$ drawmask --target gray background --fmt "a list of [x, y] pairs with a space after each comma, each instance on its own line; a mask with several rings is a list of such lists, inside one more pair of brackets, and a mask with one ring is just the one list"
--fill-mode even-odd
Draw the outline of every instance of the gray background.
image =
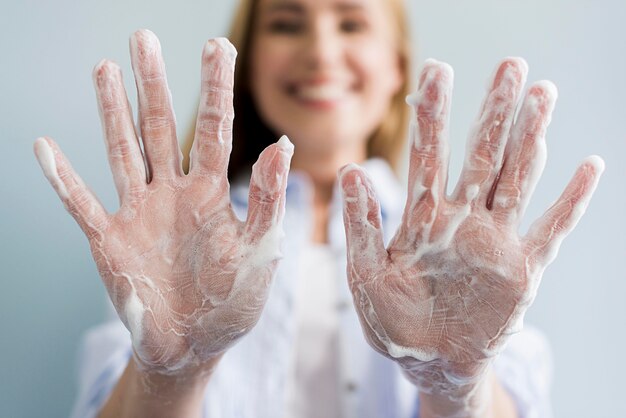
[[[60, 417], [68, 415], [75, 391], [74, 358], [80, 335], [104, 316], [104, 293], [82, 233], [63, 209], [32, 156], [32, 141], [44, 133], [56, 139], [84, 178], [111, 211], [116, 209], [117, 200], [105, 157], [91, 78], [92, 67], [104, 56], [121, 63], [133, 104], [135, 99], [127, 49], [129, 35], [137, 28], [151, 28], [161, 39], [181, 135], [189, 123], [198, 93], [200, 53], [205, 39], [225, 34], [233, 7], [232, 2], [189, 1], [176, 5], [171, 1], [3, 1], [0, 16], [0, 197], [1, 268], [0, 307], [0, 417]], [[410, 1], [418, 63], [431, 56], [448, 62], [457, 70], [451, 132], [451, 179], [458, 178], [467, 130], [477, 111], [489, 76], [497, 60], [506, 55], [524, 56], [530, 64], [529, 80], [551, 79], [559, 86], [560, 97], [548, 135], [548, 165], [528, 210], [524, 228], [558, 196], [580, 160], [593, 152], [604, 157], [608, 168], [586, 215], [562, 247], [558, 258], [547, 270], [537, 298], [526, 319], [544, 329], [553, 344], [556, 371], [553, 393], [555, 415], [562, 417], [626, 417], [626, 402], [622, 401], [626, 367], [623, 358], [626, 326], [625, 231], [626, 130], [624, 126], [626, 5], [624, 1], [558, 0], [517, 0], [431, 1]]]

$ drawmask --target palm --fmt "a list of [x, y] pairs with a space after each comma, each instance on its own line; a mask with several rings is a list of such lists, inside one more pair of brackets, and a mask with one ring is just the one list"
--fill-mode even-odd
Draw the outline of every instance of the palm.
[[[100, 240], [92, 241], [92, 250], [100, 272], [122, 319], [133, 333], [142, 333], [141, 347], [135, 347], [143, 362], [171, 368], [184, 359], [190, 348], [202, 359], [224, 350], [224, 335], [231, 339], [237, 333], [242, 334], [254, 325], [262, 308], [273, 265], [260, 266], [256, 276], [241, 277], [235, 287], [235, 279], [241, 268], [241, 260], [247, 260], [251, 257], [242, 222], [237, 219], [230, 208], [223, 189], [218, 195], [199, 189], [200, 184], [168, 185], [151, 193], [135, 208], [123, 208], [115, 216]], [[125, 308], [125, 298], [134, 291], [143, 308], [142, 330], [132, 328], [135, 319], [128, 317], [138, 313]], [[244, 312], [233, 311], [238, 306], [247, 306]]]
[[139, 95], [139, 116], [146, 163], [137, 139], [119, 68], [106, 60], [97, 66], [94, 75], [110, 162], [120, 200], [120, 210], [112, 215], [108, 214], [75, 173], [55, 143], [49, 139], [39, 139], [34, 147], [46, 175], [88, 237], [96, 264], [119, 316], [131, 333], [135, 355], [142, 366], [161, 372], [174, 373], [202, 365], [226, 350], [255, 325], [265, 303], [269, 284], [279, 258], [279, 234], [284, 208], [284, 192], [292, 148], [286, 139], [265, 149], [253, 168], [247, 219], [242, 223], [231, 209], [226, 171], [231, 145], [233, 75], [235, 51], [226, 41], [209, 41], [203, 54], [202, 92], [189, 175], [183, 175], [173, 116], [158, 39], [148, 31], [138, 31], [131, 40], [132, 58]]
[[527, 235], [520, 237], [517, 232], [525, 207], [540, 175], [545, 159], [544, 135], [557, 94], [550, 83], [541, 82], [531, 85], [514, 124], [514, 116], [526, 73], [525, 62], [509, 58], [497, 70], [468, 147], [468, 152], [458, 185], [451, 196], [446, 195], [448, 151], [445, 140], [450, 104], [452, 73], [449, 67], [433, 61], [428, 62], [422, 74], [415, 103], [417, 116], [413, 126], [414, 141], [409, 168], [409, 191], [402, 223], [387, 249], [383, 244], [378, 202], [367, 175], [357, 167], [347, 167], [340, 173], [344, 194], [344, 216], [348, 245], [348, 275], [356, 306], [367, 339], [376, 350], [400, 362], [423, 388], [448, 383], [450, 378], [460, 379], [478, 377], [490, 359], [500, 351], [508, 336], [520, 329], [524, 313], [533, 300], [543, 271], [555, 256], [560, 243], [582, 215], [602, 170], [602, 161], [594, 156], [583, 163], [559, 199], [530, 229]]
[[[483, 358], [501, 338], [513, 331], [515, 315], [523, 301], [530, 297], [529, 281], [524, 268], [525, 259], [516, 236], [504, 238], [507, 232], [485, 222], [479, 214], [471, 214], [461, 224], [451, 238], [449, 247], [427, 249], [417, 257], [415, 252], [407, 252], [404, 245], [397, 242], [388, 249], [389, 256], [382, 279], [365, 284], [364, 292], [368, 294], [373, 306], [393, 306], [402, 307], [394, 310], [376, 309], [381, 327], [386, 330], [389, 339], [399, 346], [412, 348], [447, 361], [463, 363]], [[440, 223], [444, 230], [450, 230], [444, 221]], [[474, 336], [470, 341], [466, 336]]]

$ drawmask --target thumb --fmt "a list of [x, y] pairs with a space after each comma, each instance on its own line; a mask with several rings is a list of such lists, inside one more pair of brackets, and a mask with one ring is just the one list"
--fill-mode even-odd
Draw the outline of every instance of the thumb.
[[371, 182], [365, 172], [355, 164], [350, 164], [343, 167], [339, 172], [339, 181], [343, 191], [343, 210], [348, 256], [348, 275], [351, 284], [356, 281], [366, 281], [377, 277], [376, 272], [382, 268], [387, 255], [384, 245], [379, 203], [372, 186]]
[[294, 147], [285, 135], [278, 142], [265, 148], [252, 168], [252, 174], [250, 182], [248, 212], [246, 222], [246, 231], [253, 242], [257, 242], [275, 226], [281, 226], [284, 213], [286, 184], [292, 155]]

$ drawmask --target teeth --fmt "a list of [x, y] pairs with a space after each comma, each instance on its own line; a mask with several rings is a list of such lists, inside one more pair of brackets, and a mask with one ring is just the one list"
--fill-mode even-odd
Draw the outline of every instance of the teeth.
[[303, 86], [299, 88], [297, 92], [298, 96], [306, 100], [322, 100], [326, 101], [339, 99], [344, 96], [345, 92], [345, 88], [335, 85], [323, 85], [321, 86]]

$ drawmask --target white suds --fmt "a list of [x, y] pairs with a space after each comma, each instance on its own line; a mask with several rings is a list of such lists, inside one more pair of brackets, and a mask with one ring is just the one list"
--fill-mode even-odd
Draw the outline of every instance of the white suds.
[[280, 248], [280, 244], [285, 236], [282, 225], [274, 225], [267, 231], [259, 241], [255, 249], [250, 251], [250, 256], [246, 264], [248, 264], [247, 268], [242, 267], [242, 270], [252, 271], [259, 268], [261, 266], [265, 266], [278, 259], [282, 258], [282, 254]]
[[232, 44], [227, 38], [223, 37], [219, 37], [211, 40], [205, 46], [205, 51], [211, 55], [215, 50], [215, 46], [219, 45], [220, 48], [234, 61], [235, 57], [237, 56], [237, 52], [235, 48]]
[[35, 142], [34, 147], [34, 151], [45, 176], [53, 186], [62, 199], [68, 199], [69, 195], [65, 186], [58, 174], [54, 152], [48, 143], [44, 138], [38, 138]]
[[291, 154], [293, 154], [294, 149], [294, 145], [293, 144], [286, 135], [282, 135], [280, 139], [277, 141], [277, 145], [284, 150], [290, 153]]
[[[592, 155], [588, 157], [583, 161], [584, 164], [588, 164], [593, 166], [595, 170], [598, 175], [604, 172], [605, 168], [605, 164], [603, 159], [597, 155]], [[595, 184], [594, 187], [595, 189]]]
[[133, 340], [133, 346], [137, 351], [141, 346], [141, 342], [143, 334], [143, 320], [145, 309], [143, 304], [138, 297], [135, 289], [133, 288], [125, 304], [125, 313], [127, 324]]

